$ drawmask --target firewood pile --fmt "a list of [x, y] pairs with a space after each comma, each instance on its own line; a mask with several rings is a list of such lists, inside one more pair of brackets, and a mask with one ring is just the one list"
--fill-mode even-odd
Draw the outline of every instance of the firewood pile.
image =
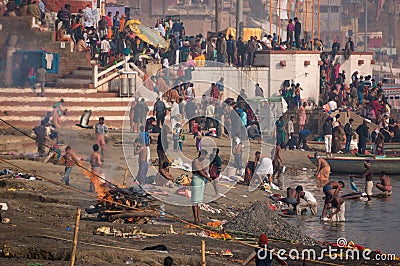
[[143, 224], [149, 222], [150, 218], [158, 217], [159, 213], [155, 210], [159, 207], [155, 203], [155, 199], [142, 190], [134, 187], [128, 188], [120, 188], [116, 187], [104, 192], [104, 196], [98, 199], [95, 205], [85, 209], [88, 214], [93, 214], [97, 213], [98, 220], [100, 221], [117, 222]]

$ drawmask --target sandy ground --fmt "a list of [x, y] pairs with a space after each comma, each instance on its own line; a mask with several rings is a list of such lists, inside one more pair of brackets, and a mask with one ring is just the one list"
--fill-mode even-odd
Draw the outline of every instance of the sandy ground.
[[[39, 263], [43, 265], [69, 265], [76, 209], [81, 207], [82, 213], [79, 231], [79, 240], [75, 265], [124, 265], [127, 260], [133, 257], [131, 265], [161, 265], [167, 254], [153, 251], [141, 251], [141, 248], [162, 244], [168, 247], [168, 255], [174, 258], [175, 265], [201, 265], [200, 249], [202, 239], [206, 239], [206, 250], [212, 253], [219, 253], [228, 248], [234, 254], [233, 258], [216, 255], [207, 255], [207, 265], [237, 265], [253, 251], [252, 247], [236, 241], [227, 241], [190, 235], [186, 233], [200, 233], [200, 229], [186, 228], [183, 223], [170, 218], [160, 218], [155, 225], [116, 224], [98, 221], [95, 217], [86, 214], [84, 209], [95, 202], [96, 194], [88, 192], [89, 181], [78, 168], [74, 167], [71, 177], [71, 186], [77, 190], [69, 189], [59, 184], [64, 169], [62, 165], [44, 164], [39, 160], [18, 159], [14, 157], [2, 156], [12, 163], [36, 175], [42, 176], [54, 182], [42, 180], [0, 179], [0, 202], [7, 202], [9, 209], [1, 214], [12, 221], [8, 224], [0, 224], [0, 255], [0, 265], [29, 265], [33, 263]], [[237, 185], [224, 196], [209, 205], [222, 210], [221, 214], [213, 214], [202, 211], [202, 221], [206, 222], [213, 218], [227, 220], [256, 201], [267, 202], [266, 193], [260, 190], [249, 192], [247, 186]], [[122, 150], [120, 132], [114, 132], [108, 135], [107, 149], [105, 155], [105, 167], [108, 179], [115, 184], [122, 184], [126, 163]], [[81, 130], [77, 131], [63, 131], [59, 139], [70, 146], [83, 158], [88, 157], [95, 138], [93, 131]], [[35, 152], [35, 145], [32, 140], [19, 134], [12, 134], [8, 131], [0, 135], [0, 143], [3, 143], [2, 151]], [[300, 169], [313, 167], [306, 157], [309, 152], [287, 150], [283, 152], [283, 158], [290, 174]], [[155, 236], [147, 236], [141, 239], [94, 235], [93, 231], [105, 225], [128, 233], [136, 229]], [[190, 207], [167, 205], [166, 211], [188, 221], [193, 221]], [[270, 246], [276, 248], [305, 248], [301, 244], [270, 240]], [[229, 155], [230, 146], [228, 139], [216, 140], [223, 156]], [[188, 157], [195, 157], [194, 140], [189, 137], [184, 147]], [[253, 159], [254, 152], [261, 149], [266, 151], [267, 144], [261, 144], [251, 143], [250, 158]], [[15, 167], [0, 161], [0, 170], [7, 168], [17, 171]], [[325, 265], [325, 263], [308, 261], [306, 265]], [[302, 262], [290, 261], [288, 265], [302, 265]], [[170, 224], [178, 234], [169, 234]], [[156, 145], [152, 143], [151, 147], [154, 160]], [[133, 182], [133, 177], [128, 175], [128, 184]], [[174, 176], [183, 172], [173, 169]], [[4, 256], [4, 250], [9, 250], [8, 258]], [[253, 237], [248, 243], [255, 244]]]

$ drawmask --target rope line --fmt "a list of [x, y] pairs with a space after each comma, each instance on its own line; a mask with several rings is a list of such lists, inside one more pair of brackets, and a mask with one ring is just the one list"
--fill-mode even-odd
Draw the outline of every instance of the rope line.
[[[14, 126], [8, 122], [1, 118], [0, 117], [0, 121], [1, 121], [6, 124], [10, 127], [16, 130], [27, 137], [44, 146], [50, 149], [52, 148], [45, 143], [46, 142], [41, 142], [24, 132], [18, 128]], [[117, 185], [107, 180], [103, 177], [102, 177], [83, 166], [73, 160], [68, 159], [61, 155], [63, 157], [70, 162], [74, 163], [74, 164], [82, 169], [87, 171], [91, 173], [96, 177], [111, 185], [115, 187], [119, 187]]]

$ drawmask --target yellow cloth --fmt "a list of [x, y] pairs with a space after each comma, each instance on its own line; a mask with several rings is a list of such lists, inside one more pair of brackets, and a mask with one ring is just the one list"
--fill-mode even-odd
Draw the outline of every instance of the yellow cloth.
[[196, 57], [195, 56], [194, 60], [196, 67], [201, 67], [205, 65], [205, 61], [206, 59], [204, 54], [201, 55]]
[[[140, 21], [138, 20], [130, 20], [126, 22], [125, 26], [128, 27], [134, 33], [142, 40], [147, 43], [161, 48], [165, 48], [168, 49], [168, 44], [165, 40], [160, 34], [161, 33], [153, 29], [148, 29], [147, 31], [147, 27], [142, 26]], [[158, 35], [160, 39], [156, 38], [157, 43], [153, 43], [155, 36], [152, 34]], [[152, 37], [150, 37], [146, 34], [152, 35]], [[143, 33], [141, 29], [141, 27], [143, 29]]]
[[[262, 37], [263, 30], [259, 28], [243, 28], [243, 41], [248, 41], [250, 38], [250, 36], [256, 36], [259, 41]], [[236, 29], [234, 28], [227, 28], [226, 31], [226, 36], [232, 35], [235, 39], [236, 33]]]

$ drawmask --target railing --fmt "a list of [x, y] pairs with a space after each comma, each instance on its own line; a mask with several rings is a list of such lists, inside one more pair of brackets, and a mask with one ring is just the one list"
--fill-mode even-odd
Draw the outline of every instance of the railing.
[[143, 79], [144, 81], [144, 77], [145, 73], [137, 66], [133, 63], [131, 62], [129, 62], [129, 66], [133, 69], [138, 72], [139, 77]]
[[96, 88], [105, 84], [109, 82], [119, 76], [119, 71], [121, 67], [122, 67], [124, 71], [129, 71], [132, 69], [131, 68], [138, 72], [140, 78], [144, 79], [143, 78], [145, 74], [142, 70], [133, 63], [132, 62], [128, 62], [130, 58], [131, 57], [127, 56], [122, 61], [100, 72], [99, 71], [99, 65], [94, 63], [93, 68], [93, 83], [95, 88]]

